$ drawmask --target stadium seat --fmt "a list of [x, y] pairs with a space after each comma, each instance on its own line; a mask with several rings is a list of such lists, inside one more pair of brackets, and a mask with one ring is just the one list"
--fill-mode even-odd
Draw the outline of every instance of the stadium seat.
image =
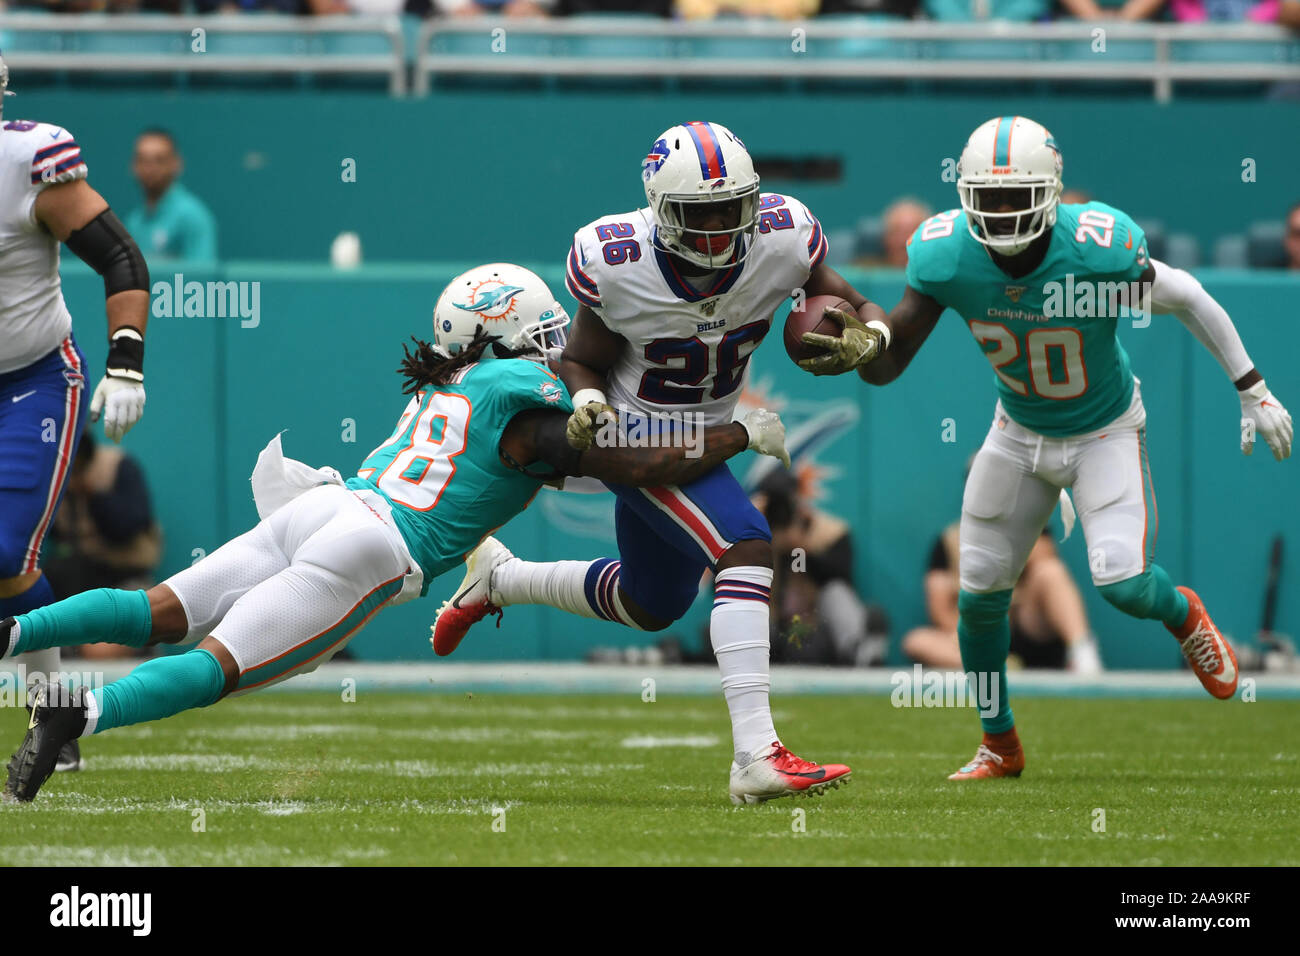
[[824, 261], [829, 265], [836, 268], [850, 265], [858, 254], [856, 244], [857, 234], [851, 229], [843, 229], [827, 232], [828, 251]]
[[[484, 56], [493, 54], [493, 39], [489, 32], [453, 32], [434, 34], [431, 49], [444, 55], [465, 56]], [[505, 56], [543, 57], [552, 55], [555, 44], [551, 35], [531, 34], [522, 28], [515, 28], [505, 35]]]
[[884, 225], [882, 219], [878, 216], [868, 216], [860, 219], [856, 227], [855, 246], [855, 256], [862, 257], [879, 257], [883, 255], [883, 239]]
[[[917, 56], [919, 45], [915, 42], [890, 38], [867, 36], [845, 36], [840, 38], [810, 41], [809, 52], [831, 57], [891, 59], [909, 59]], [[903, 18], [880, 14], [865, 15], [861, 14], [828, 14], [818, 18], [818, 23], [839, 23], [853, 25], [905, 22]]]
[[1247, 268], [1248, 260], [1248, 244], [1246, 235], [1235, 234], [1222, 236], [1216, 241], [1214, 249], [1214, 265], [1220, 268], [1243, 269]]
[[1285, 224], [1280, 221], [1263, 221], [1252, 223], [1247, 232], [1247, 263], [1252, 268], [1285, 268], [1287, 259], [1284, 243], [1285, 231]]
[[1279, 40], [1266, 42], [1233, 42], [1229, 41], [1175, 42], [1170, 47], [1171, 60], [1183, 62], [1228, 63], [1282, 63], [1300, 60], [1300, 41]]

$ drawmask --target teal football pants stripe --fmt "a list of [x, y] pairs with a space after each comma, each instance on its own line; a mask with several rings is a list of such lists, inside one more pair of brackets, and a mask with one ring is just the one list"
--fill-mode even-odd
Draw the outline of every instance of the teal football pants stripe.
[[[399, 576], [373, 590], [335, 625], [276, 657], [242, 671], [236, 691], [243, 692], [279, 680], [304, 666], [346, 640], [389, 600], [402, 590], [403, 578]], [[220, 641], [219, 634], [213, 634]]]

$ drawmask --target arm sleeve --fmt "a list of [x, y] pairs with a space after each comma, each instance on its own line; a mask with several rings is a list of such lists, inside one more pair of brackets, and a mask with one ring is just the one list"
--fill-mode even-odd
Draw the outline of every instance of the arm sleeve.
[[1155, 271], [1155, 278], [1151, 286], [1150, 298], [1152, 311], [1172, 314], [1187, 327], [1202, 345], [1214, 356], [1230, 379], [1235, 382], [1254, 367], [1228, 314], [1203, 288], [1193, 276], [1183, 270], [1172, 267], [1153, 259], [1151, 263]]

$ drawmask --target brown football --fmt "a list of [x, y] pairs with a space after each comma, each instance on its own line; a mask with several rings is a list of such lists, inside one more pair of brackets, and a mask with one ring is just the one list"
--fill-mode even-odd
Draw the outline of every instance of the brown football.
[[839, 336], [843, 329], [841, 322], [824, 314], [825, 309], [829, 308], [856, 314], [854, 309], [847, 301], [831, 295], [822, 295], [806, 299], [802, 311], [796, 307], [791, 309], [784, 326], [784, 342], [787, 353], [794, 362], [824, 353], [824, 349], [804, 343], [801, 338], [804, 333], [811, 332], [834, 336]]

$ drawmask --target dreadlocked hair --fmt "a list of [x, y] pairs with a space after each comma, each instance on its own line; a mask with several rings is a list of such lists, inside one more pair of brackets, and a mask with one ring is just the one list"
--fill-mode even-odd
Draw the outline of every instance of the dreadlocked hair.
[[404, 357], [397, 371], [404, 379], [403, 394], [413, 394], [427, 385], [446, 385], [459, 370], [480, 360], [490, 346], [496, 358], [514, 358], [536, 350], [529, 348], [509, 349], [500, 344], [501, 336], [487, 333], [479, 324], [472, 339], [454, 355], [449, 357], [437, 352], [430, 343], [411, 337], [415, 347], [414, 352], [407, 345], [403, 344]]

